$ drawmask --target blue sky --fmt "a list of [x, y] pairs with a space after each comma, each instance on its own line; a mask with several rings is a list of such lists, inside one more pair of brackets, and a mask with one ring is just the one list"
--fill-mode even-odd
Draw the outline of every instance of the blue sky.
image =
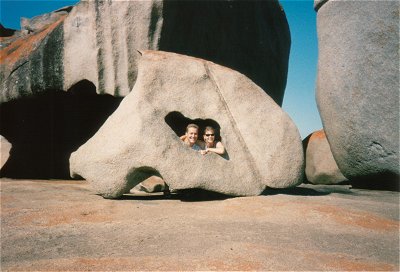
[[317, 70], [318, 50], [316, 23], [316, 13], [313, 8], [314, 1], [310, 0], [302, 1], [286, 0], [280, 2], [284, 8], [290, 29], [292, 42], [289, 60], [289, 68], [288, 79], [282, 106], [284, 110], [288, 113], [299, 129], [302, 139], [314, 131], [322, 129], [322, 125], [315, 99], [315, 94]]
[[[304, 138], [313, 131], [321, 129], [322, 126], [316, 104], [315, 97], [318, 49], [317, 44], [316, 21], [316, 13], [313, 9], [313, 0], [282, 0], [280, 1], [285, 11], [290, 29], [292, 42], [289, 63], [289, 71], [287, 85], [283, 102], [283, 108], [290, 116], [299, 129], [302, 138]], [[73, 5], [79, 1], [63, 1], [59, 0], [43, 1], [31, 0], [27, 1], [15, 0], [1, 0], [0, 5], [0, 22], [7, 28], [20, 29], [20, 17], [25, 17], [30, 18], [34, 16], [49, 12], [68, 5]]]

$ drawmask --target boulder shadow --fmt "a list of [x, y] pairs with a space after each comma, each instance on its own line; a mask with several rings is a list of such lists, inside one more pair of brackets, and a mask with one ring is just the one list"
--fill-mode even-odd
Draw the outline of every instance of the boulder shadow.
[[0, 177], [17, 178], [44, 179], [71, 179], [69, 173], [69, 158], [72, 153], [93, 136], [106, 120], [118, 107], [123, 98], [116, 98], [110, 95], [98, 95], [94, 84], [87, 80], [82, 80], [74, 85], [66, 92], [62, 90], [38, 90], [34, 97], [27, 97], [0, 104], [0, 134], [6, 138], [12, 145], [9, 158], [0, 171]]
[[202, 189], [185, 189], [183, 190], [179, 190], [176, 192], [169, 194], [171, 195], [166, 196], [161, 193], [150, 193], [142, 195], [129, 194], [125, 194], [115, 200], [138, 200], [142, 201], [159, 200], [179, 200], [183, 202], [199, 202], [214, 201], [223, 200], [235, 197], [215, 192]]
[[178, 195], [172, 195], [169, 197], [168, 198], [161, 194], [157, 194], [153, 193], [155, 194], [138, 195], [130, 194], [125, 194], [118, 198], [112, 200], [121, 200], [119, 201], [128, 200], [149, 201], [160, 200], [165, 200], [172, 199], [176, 200], [180, 199], [176, 196]]
[[225, 194], [220, 193], [202, 189], [195, 188], [197, 189], [191, 189], [179, 190], [177, 197], [183, 202], [196, 202], [211, 201], [226, 200], [224, 199], [234, 198], [234, 196], [230, 196]]
[[377, 190], [384, 191], [391, 191], [400, 192], [400, 178], [397, 174], [387, 171], [388, 172], [377, 173], [379, 174], [362, 176], [355, 178], [350, 178], [349, 184], [351, 184], [352, 188], [359, 189]]
[[264, 190], [263, 195], [273, 195], [284, 194], [288, 195], [309, 196], [322, 196], [332, 194], [353, 195], [357, 195], [357, 192], [354, 191], [355, 188], [351, 186], [348, 182], [344, 182], [339, 184], [325, 184], [327, 185], [319, 184], [303, 183], [297, 187], [277, 189], [275, 188], [268, 188]]
[[293, 187], [291, 188], [268, 188], [263, 191], [261, 195], [266, 195], [264, 196], [273, 195], [277, 195], [281, 194], [285, 195], [304, 196], [322, 196], [331, 194], [331, 192], [324, 191], [320, 191], [316, 189], [307, 188], [301, 187]]

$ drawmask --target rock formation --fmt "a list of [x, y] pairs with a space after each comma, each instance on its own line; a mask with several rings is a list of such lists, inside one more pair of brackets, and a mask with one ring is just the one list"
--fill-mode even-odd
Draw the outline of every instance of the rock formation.
[[[155, 51], [144, 51], [140, 59], [138, 76], [135, 86], [129, 95], [125, 97], [118, 108], [92, 138], [70, 156], [71, 176], [80, 176], [89, 181], [96, 192], [106, 198], [117, 198], [148, 177], [158, 173], [172, 189], [198, 188], [230, 195], [258, 195], [267, 187], [281, 188], [295, 186], [301, 182], [304, 170], [303, 152], [299, 132], [287, 114], [260, 88], [242, 74], [222, 66], [203, 60], [171, 53]], [[198, 118], [203, 120], [212, 119], [220, 126], [219, 133], [228, 153], [224, 157], [214, 154], [202, 155], [183, 144], [179, 137], [184, 131], [177, 133], [167, 122], [167, 115], [171, 124], [171, 116], [184, 116], [192, 120]]]
[[67, 14], [72, 10], [73, 6], [68, 6], [63, 8], [62, 8], [49, 13], [44, 14], [36, 16], [30, 19], [28, 18], [22, 17], [20, 23], [21, 27], [21, 31], [26, 33], [26, 34], [39, 32], [46, 28], [50, 25], [56, 22], [60, 21], [60, 19], [64, 19]]
[[99, 94], [107, 93], [116, 96], [126, 96], [134, 85], [137, 75], [137, 50], [148, 49], [168, 51], [203, 58], [237, 70], [246, 75], [265, 90], [280, 105], [282, 101], [286, 83], [290, 45], [290, 35], [286, 17], [277, 0], [272, 1], [81, 1], [72, 9], [66, 8], [28, 20], [22, 20], [22, 36], [15, 40], [12, 36], [3, 43], [8, 45], [1, 50], [0, 75], [0, 103], [48, 89], [66, 90], [79, 81], [86, 79], [94, 83]]
[[[3, 38], [1, 42], [2, 46], [0, 52], [0, 103], [2, 103], [22, 97], [28, 96], [49, 90], [62, 90], [64, 86], [63, 81], [63, 51], [62, 47], [63, 39], [63, 32], [62, 23], [66, 16], [64, 10], [60, 16], [52, 16], [48, 24], [42, 23], [43, 28], [39, 31], [31, 32], [37, 29], [33, 26], [31, 30], [19, 31], [14, 36]], [[30, 28], [26, 24], [25, 28]]]
[[378, 187], [387, 185], [398, 188], [399, 184], [399, 1], [330, 1], [315, 1], [315, 7], [318, 13], [317, 21], [318, 25], [319, 54], [317, 88], [317, 101], [325, 131], [334, 157], [342, 173], [351, 180], [374, 184]]
[[323, 130], [319, 130], [314, 132], [304, 139], [303, 143], [305, 155], [305, 171], [306, 177], [308, 181], [314, 184], [337, 184], [347, 180], [340, 171], [335, 161], [325, 134]]

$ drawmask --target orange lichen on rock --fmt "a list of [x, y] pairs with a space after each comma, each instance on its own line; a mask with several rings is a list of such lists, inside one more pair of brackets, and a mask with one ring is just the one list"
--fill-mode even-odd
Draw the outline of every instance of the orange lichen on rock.
[[[396, 266], [392, 264], [364, 258], [360, 258], [339, 253], [327, 253], [319, 252], [311, 250], [307, 250], [302, 253], [298, 253], [303, 255], [303, 257], [306, 263], [315, 263], [319, 268], [323, 268], [324, 271], [328, 270], [331, 271], [394, 271], [396, 268]], [[318, 260], [317, 264], [314, 260]]]
[[329, 258], [331, 259], [327, 259], [327, 266], [332, 267], [332, 270], [351, 271], [396, 271], [396, 266], [392, 264], [383, 263], [370, 261], [366, 261], [350, 260], [342, 259], [339, 261], [336, 259]]
[[15, 221], [15, 225], [33, 225], [47, 227], [61, 225], [65, 224], [80, 223], [100, 223], [109, 222], [113, 221], [114, 217], [110, 210], [105, 211], [88, 207], [84, 209], [79, 209], [79, 204], [75, 207], [71, 207], [61, 208], [57, 206], [53, 207], [47, 207], [47, 209], [33, 210], [29, 211], [29, 213], [24, 214], [20, 217], [18, 221]]
[[18, 60], [25, 58], [35, 49], [36, 49], [39, 43], [51, 32], [58, 26], [63, 22], [67, 15], [61, 15], [60, 19], [44, 28], [40, 31], [20, 38], [13, 42], [8, 46], [0, 50], [0, 64], [5, 65], [11, 68]]
[[322, 139], [326, 138], [326, 134], [325, 134], [324, 130], [317, 130], [319, 131], [315, 131], [314, 134], [313, 132], [310, 138], [310, 141], [317, 139]]
[[348, 209], [347, 210], [337, 207], [329, 205], [320, 205], [313, 208], [320, 213], [328, 216], [335, 221], [341, 224], [359, 227], [365, 228], [373, 230], [384, 231], [398, 231], [399, 227], [399, 222], [391, 219], [381, 217], [368, 212], [352, 210]]

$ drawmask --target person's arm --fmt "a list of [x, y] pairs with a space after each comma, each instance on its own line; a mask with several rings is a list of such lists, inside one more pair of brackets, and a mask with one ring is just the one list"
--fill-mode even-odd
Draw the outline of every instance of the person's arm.
[[225, 153], [225, 149], [222, 143], [221, 142], [217, 142], [216, 147], [214, 148], [207, 148], [206, 151], [209, 152], [213, 152], [217, 154], [222, 155]]
[[197, 140], [196, 143], [203, 151], [205, 148], [205, 142], [200, 140]]
[[181, 136], [180, 135], [180, 139], [183, 141], [187, 140], [186, 139], [186, 134]]

